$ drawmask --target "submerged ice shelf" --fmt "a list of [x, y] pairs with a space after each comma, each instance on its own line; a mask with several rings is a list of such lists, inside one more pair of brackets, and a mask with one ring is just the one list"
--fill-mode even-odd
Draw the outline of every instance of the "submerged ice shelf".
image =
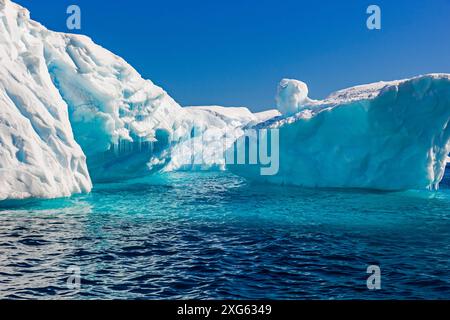
[[[307, 85], [301, 81], [285, 79], [279, 85], [277, 99], [278, 109], [252, 114], [248, 109], [213, 106], [183, 108], [162, 89], [144, 78], [124, 60], [98, 45], [85, 36], [52, 32], [30, 18], [28, 11], [8, 0], [0, 0], [0, 199], [54, 198], [92, 190], [92, 183], [134, 178], [161, 171], [211, 169], [226, 169], [226, 163], [222, 151], [225, 138], [227, 148], [248, 129], [280, 129], [280, 167], [277, 175], [261, 177], [256, 166], [231, 166], [231, 170], [250, 179], [312, 187], [354, 187], [383, 189], [436, 188], [442, 178], [450, 149], [450, 75], [429, 75], [407, 80], [378, 83], [339, 91], [322, 101], [309, 99]], [[202, 150], [202, 165], [190, 164]]]

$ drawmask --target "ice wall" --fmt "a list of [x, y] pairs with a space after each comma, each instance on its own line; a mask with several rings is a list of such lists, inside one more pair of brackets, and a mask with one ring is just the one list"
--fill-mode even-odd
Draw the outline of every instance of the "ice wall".
[[43, 28], [30, 20], [28, 11], [8, 1], [0, 0], [0, 200], [11, 199], [21, 199], [31, 197], [49, 198], [65, 196], [81, 192], [88, 192], [92, 187], [86, 164], [86, 158], [81, 149], [74, 139], [68, 117], [67, 106], [54, 86], [47, 71], [46, 64], [43, 53], [44, 47], [40, 33], [35, 31]]
[[232, 166], [231, 170], [243, 176], [260, 181], [312, 187], [363, 188], [390, 190], [415, 189], [436, 189], [443, 177], [450, 147], [450, 74], [433, 74], [406, 80], [371, 84], [338, 91], [323, 101], [315, 101], [302, 106], [295, 115], [262, 123], [258, 128], [272, 128], [279, 129], [280, 140], [279, 144], [280, 152], [279, 157], [280, 165], [278, 174], [271, 176], [261, 176], [258, 166]]

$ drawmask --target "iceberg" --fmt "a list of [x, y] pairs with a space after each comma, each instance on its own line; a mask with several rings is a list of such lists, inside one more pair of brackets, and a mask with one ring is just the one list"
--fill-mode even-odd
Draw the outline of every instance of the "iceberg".
[[[214, 137], [231, 136], [239, 135], [241, 126], [260, 123], [277, 114], [276, 110], [253, 115], [247, 108], [204, 107], [183, 108], [162, 89], [151, 82], [142, 78], [139, 73], [121, 58], [94, 43], [90, 38], [80, 35], [53, 32], [31, 19], [26, 9], [8, 0], [0, 0], [0, 97], [2, 105], [0, 113], [0, 200], [34, 197], [45, 198], [68, 196], [74, 193], [89, 192], [93, 182], [113, 181], [139, 177], [163, 170], [182, 170], [197, 151], [192, 150], [185, 154], [183, 146], [196, 144], [196, 136], [210, 136], [211, 144], [203, 149], [210, 149], [216, 154]], [[223, 158], [205, 157], [202, 168], [224, 167]]]
[[277, 100], [281, 111], [295, 111], [293, 115], [275, 118], [258, 125], [259, 129], [279, 129], [279, 172], [271, 176], [261, 176], [258, 165], [234, 165], [228, 166], [232, 171], [247, 178], [259, 181], [308, 187], [361, 188], [388, 190], [421, 189], [437, 189], [443, 177], [450, 150], [450, 74], [430, 74], [411, 79], [388, 82], [382, 82], [345, 89], [332, 94], [323, 101], [312, 100], [299, 93], [297, 81], [284, 79], [279, 87]]
[[[251, 180], [311, 187], [372, 188], [387, 190], [419, 188], [436, 189], [443, 176], [450, 151], [450, 75], [433, 74], [406, 80], [376, 83], [338, 91], [324, 100], [309, 99], [306, 82], [284, 78], [278, 87], [276, 100], [278, 109], [254, 113], [243, 107], [200, 106], [183, 108], [160, 87], [145, 79], [123, 59], [98, 45], [86, 36], [54, 32], [32, 20], [27, 10], [9, 0], [0, 0], [0, 200], [34, 198], [55, 198], [91, 191], [93, 183], [138, 178], [161, 171], [188, 170], [230, 170]], [[244, 139], [250, 130], [268, 130], [279, 131], [279, 165], [277, 174], [262, 177], [258, 166], [249, 164], [233, 165], [227, 163], [226, 151]]]
[[74, 138], [68, 116], [67, 105], [54, 86], [46, 69], [43, 43], [40, 39], [41, 35], [35, 34], [33, 30], [40, 30], [40, 26], [30, 20], [28, 11], [5, 0], [0, 0], [0, 200], [11, 199], [22, 199], [31, 197], [48, 198], [69, 196], [74, 193], [89, 192], [92, 186], [86, 164], [86, 157]]
[[92, 42], [88, 37], [50, 31], [30, 18], [29, 12], [24, 8], [8, 0], [0, 0], [0, 117], [0, 199], [49, 198], [69, 196], [74, 193], [89, 192], [93, 186], [91, 181], [112, 180], [137, 176], [150, 170], [147, 165], [152, 155], [157, 154], [169, 145], [168, 136], [173, 133], [181, 134], [185, 111], [166, 92], [149, 81], [142, 79], [138, 73], [122, 59]]
[[257, 113], [253, 113], [248, 109], [243, 107], [201, 106], [194, 107], [184, 107], [188, 111], [187, 118], [191, 123], [191, 135], [176, 144], [170, 149], [169, 163], [162, 171], [187, 170], [225, 170], [226, 166], [226, 150], [230, 148], [236, 140], [245, 134], [245, 128], [251, 128], [270, 119], [280, 115], [279, 111], [275, 110], [270, 110]]

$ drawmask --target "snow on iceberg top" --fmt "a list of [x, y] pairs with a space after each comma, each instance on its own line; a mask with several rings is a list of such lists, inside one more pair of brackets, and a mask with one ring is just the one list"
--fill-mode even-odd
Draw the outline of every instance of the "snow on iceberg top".
[[279, 111], [274, 109], [255, 113], [252, 113], [248, 108], [244, 107], [234, 107], [212, 106], [190, 106], [184, 108], [191, 112], [196, 112], [200, 110], [211, 114], [216, 117], [222, 118], [224, 120], [228, 119], [228, 122], [234, 121], [240, 123], [243, 125], [252, 124], [256, 124], [281, 115]]
[[[360, 85], [336, 91], [323, 100], [313, 100], [303, 94], [308, 93], [307, 86], [304, 82], [290, 79], [283, 79], [280, 83], [277, 96], [278, 106], [280, 111], [284, 111], [282, 117], [269, 118], [266, 122], [261, 124], [260, 127], [266, 126], [277, 127], [286, 123], [291, 123], [301, 119], [305, 119], [312, 118], [321, 111], [349, 104], [355, 102], [375, 99], [379, 95], [386, 90], [398, 90], [398, 87], [408, 82], [415, 83], [424, 79], [446, 79], [450, 80], [450, 74], [442, 73], [431, 73], [433, 74], [422, 75], [407, 79], [388, 81], [382, 81], [364, 85]], [[279, 101], [282, 101], [281, 109]], [[287, 92], [282, 90], [286, 88]]]
[[278, 110], [284, 115], [291, 115], [295, 113], [304, 105], [310, 102], [308, 96], [308, 86], [303, 82], [298, 80], [292, 79], [282, 79], [278, 85], [276, 98], [277, 106]]
[[325, 99], [321, 101], [316, 102], [316, 104], [337, 104], [343, 104], [358, 100], [363, 100], [375, 98], [377, 96], [386, 88], [393, 87], [397, 87], [403, 83], [408, 81], [412, 81], [424, 78], [431, 78], [435, 79], [444, 78], [450, 79], [450, 74], [440, 73], [433, 73], [430, 74], [418, 76], [411, 78], [399, 80], [389, 81], [383, 81], [362, 85], [360, 85], [337, 91], [331, 94]]

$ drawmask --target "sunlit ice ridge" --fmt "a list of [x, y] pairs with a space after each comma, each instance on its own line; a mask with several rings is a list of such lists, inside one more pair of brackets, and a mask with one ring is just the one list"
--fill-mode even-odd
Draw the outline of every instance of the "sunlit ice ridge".
[[[111, 182], [144, 177], [165, 171], [188, 170], [230, 170], [253, 181], [313, 187], [365, 188], [384, 190], [437, 189], [443, 177], [450, 150], [450, 74], [429, 74], [410, 79], [359, 86], [339, 91], [320, 101], [310, 99], [307, 85], [299, 80], [282, 79], [277, 94], [277, 109], [253, 114], [246, 108], [230, 108], [211, 106], [183, 108], [161, 88], [144, 78], [124, 60], [98, 45], [86, 36], [53, 32], [31, 19], [26, 9], [8, 0], [0, 0], [0, 104], [0, 200], [34, 198], [54, 198], [89, 192], [96, 182]], [[222, 151], [229, 148], [250, 130], [279, 130], [277, 145], [279, 168], [273, 175], [261, 175], [258, 164], [228, 164]], [[200, 153], [203, 162], [199, 166], [189, 162]]]

